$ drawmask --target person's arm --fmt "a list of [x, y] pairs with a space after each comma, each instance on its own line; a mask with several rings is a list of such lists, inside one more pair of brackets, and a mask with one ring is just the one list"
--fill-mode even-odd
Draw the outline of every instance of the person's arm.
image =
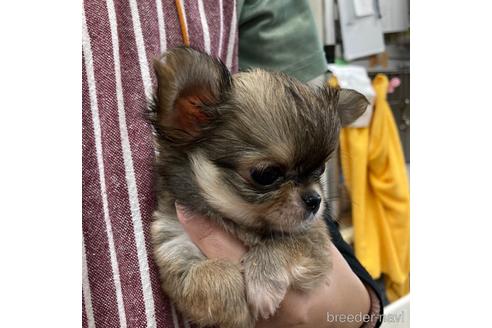
[[371, 318], [371, 322], [363, 327], [378, 327], [382, 324], [383, 310], [383, 301], [375, 282], [367, 271], [357, 259], [351, 246], [345, 242], [340, 232], [338, 223], [331, 218], [327, 211], [325, 214], [325, 221], [329, 230], [332, 242], [341, 254], [352, 270], [365, 285], [369, 293], [371, 300], [371, 308], [370, 312]]
[[[327, 282], [315, 290], [309, 293], [303, 293], [293, 290], [289, 290], [275, 315], [267, 320], [258, 320], [257, 328], [268, 327], [360, 327], [364, 322], [353, 319], [340, 321], [341, 315], [361, 316], [369, 313], [371, 306], [371, 298], [365, 286], [352, 270], [336, 247], [332, 244], [333, 264], [333, 270]], [[237, 239], [225, 232], [217, 225], [204, 217], [192, 214], [177, 207], [177, 214], [185, 230], [193, 241], [208, 258], [214, 258], [227, 259], [234, 262], [239, 263], [242, 256], [247, 252], [247, 248]]]
[[307, 0], [238, 0], [238, 10], [239, 46], [238, 53], [240, 70], [246, 70], [252, 68], [259, 68], [283, 72], [296, 78], [304, 83], [326, 72], [327, 65], [320, 37], [317, 32], [315, 22], [309, 4]]

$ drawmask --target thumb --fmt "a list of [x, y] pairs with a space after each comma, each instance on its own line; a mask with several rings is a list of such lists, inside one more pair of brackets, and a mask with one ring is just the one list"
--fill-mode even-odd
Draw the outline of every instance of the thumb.
[[176, 210], [177, 216], [184, 229], [190, 238], [208, 259], [225, 259], [237, 263], [239, 263], [242, 257], [246, 252], [247, 250], [240, 240], [225, 231], [216, 223], [212, 221], [207, 217], [190, 211], [186, 208], [176, 203]]

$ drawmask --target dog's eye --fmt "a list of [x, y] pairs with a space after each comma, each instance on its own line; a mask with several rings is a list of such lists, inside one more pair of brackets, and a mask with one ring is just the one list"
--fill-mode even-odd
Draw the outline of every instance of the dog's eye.
[[315, 177], [319, 177], [324, 173], [325, 169], [325, 164], [321, 165], [320, 167], [313, 171], [312, 175]]
[[278, 167], [274, 166], [270, 166], [262, 169], [252, 169], [250, 173], [251, 177], [253, 181], [260, 185], [267, 186], [272, 184], [278, 180], [282, 175], [282, 170]]

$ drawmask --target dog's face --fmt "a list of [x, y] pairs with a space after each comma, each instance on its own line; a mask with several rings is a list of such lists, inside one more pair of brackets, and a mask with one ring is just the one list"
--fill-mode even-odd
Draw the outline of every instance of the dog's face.
[[181, 203], [205, 213], [213, 213], [229, 219], [243, 226], [267, 230], [290, 232], [302, 229], [322, 215], [324, 203], [320, 178], [324, 171], [326, 161], [336, 149], [340, 125], [349, 123], [361, 115], [367, 106], [367, 100], [356, 91], [310, 87], [284, 74], [255, 70], [231, 76], [223, 64], [202, 53], [186, 48], [175, 48], [154, 63], [158, 79], [158, 89], [154, 109], [154, 125], [158, 134], [158, 145], [160, 153], [158, 160], [159, 187], [165, 190]]

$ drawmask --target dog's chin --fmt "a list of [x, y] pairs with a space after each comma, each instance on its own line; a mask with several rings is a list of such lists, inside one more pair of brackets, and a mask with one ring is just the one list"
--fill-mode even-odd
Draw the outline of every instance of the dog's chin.
[[238, 218], [222, 216], [222, 220], [229, 222], [250, 230], [265, 233], [275, 233], [282, 234], [299, 233], [307, 230], [321, 217], [317, 214], [310, 214], [298, 220], [297, 219], [295, 223], [291, 220], [287, 222], [283, 222], [283, 220], [279, 220], [275, 222], [268, 222], [263, 218], [259, 218], [251, 222], [245, 222]]
[[294, 221], [290, 220], [284, 223], [282, 219], [275, 222], [271, 222], [267, 224], [267, 229], [274, 232], [283, 233], [300, 233], [307, 230], [321, 217], [319, 213], [314, 214], [310, 213]]

